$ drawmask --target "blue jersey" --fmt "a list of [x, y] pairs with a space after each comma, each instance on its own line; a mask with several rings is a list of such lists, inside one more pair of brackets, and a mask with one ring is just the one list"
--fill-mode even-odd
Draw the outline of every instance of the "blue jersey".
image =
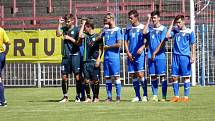
[[133, 55], [137, 54], [137, 50], [143, 45], [145, 44], [144, 41], [144, 37], [142, 32], [143, 30], [144, 25], [143, 24], [139, 24], [139, 25], [135, 27], [131, 25], [128, 25], [126, 29], [124, 39], [129, 42], [129, 52]]
[[[166, 37], [167, 29], [165, 26], [162, 25], [157, 28], [153, 28], [152, 26], [149, 26], [148, 31], [148, 38], [147, 36], [148, 40], [149, 47], [148, 50], [148, 58], [152, 58], [151, 57], [153, 53], [157, 48], [163, 40], [168, 40], [164, 37]], [[163, 49], [162, 47], [156, 56], [156, 58], [165, 58], [165, 47], [163, 47]]]
[[[118, 41], [124, 40], [123, 39], [122, 29], [118, 27], [115, 27], [115, 28], [103, 30], [105, 31], [102, 34], [102, 35], [104, 38], [104, 45], [110, 46], [115, 44], [119, 42]], [[113, 58], [119, 58], [120, 54], [120, 48], [111, 48], [113, 49], [109, 49], [105, 51], [104, 55], [104, 59]]]
[[183, 55], [188, 56], [190, 56], [190, 45], [194, 44], [195, 42], [195, 37], [194, 33], [191, 29], [187, 28], [184, 30], [180, 30], [176, 28], [174, 28], [171, 33], [171, 37], [175, 38], [174, 39], [174, 43], [173, 54]]

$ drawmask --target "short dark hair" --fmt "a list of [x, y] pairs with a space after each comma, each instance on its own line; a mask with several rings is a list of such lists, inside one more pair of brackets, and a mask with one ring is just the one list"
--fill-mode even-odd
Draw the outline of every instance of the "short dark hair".
[[177, 15], [174, 20], [175, 22], [180, 19], [183, 20], [185, 20], [185, 16], [183, 15]]
[[135, 18], [136, 17], [139, 17], [139, 14], [137, 10], [132, 10], [128, 12], [128, 14], [129, 16], [133, 14]]
[[158, 11], [154, 11], [152, 12], [151, 13], [151, 17], [152, 17], [156, 15], [159, 17], [160, 17], [160, 12]]
[[64, 19], [65, 20], [73, 19], [74, 17], [74, 15], [72, 14], [65, 14]]
[[94, 24], [92, 22], [88, 21], [85, 23], [85, 26], [89, 27], [93, 29], [94, 29]]

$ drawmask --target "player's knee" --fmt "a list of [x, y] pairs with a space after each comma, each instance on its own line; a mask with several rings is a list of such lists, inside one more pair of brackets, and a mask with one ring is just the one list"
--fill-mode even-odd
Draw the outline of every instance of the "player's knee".
[[177, 77], [172, 77], [172, 82], [175, 82], [179, 79]]
[[77, 74], [75, 74], [76, 81], [77, 80], [81, 80], [80, 75], [78, 72]]
[[157, 80], [157, 76], [151, 76], [152, 81], [153, 80]]
[[162, 76], [161, 75], [160, 80], [166, 80], [166, 76]]
[[138, 78], [141, 79], [144, 77], [144, 73], [142, 72], [138, 72], [137, 75]]
[[67, 81], [68, 80], [68, 76], [67, 75], [63, 75], [62, 78], [62, 80]]
[[120, 77], [116, 76], [115, 75], [114, 80], [118, 80], [119, 78]]
[[98, 85], [99, 83], [98, 79], [97, 81], [96, 79], [94, 82], [95, 85]]
[[85, 80], [85, 83], [89, 84], [90, 82], [90, 80]]

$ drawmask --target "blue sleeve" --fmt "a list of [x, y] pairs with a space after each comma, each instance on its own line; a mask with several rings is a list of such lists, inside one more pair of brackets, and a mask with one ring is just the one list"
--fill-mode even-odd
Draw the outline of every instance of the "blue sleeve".
[[123, 36], [122, 29], [118, 29], [117, 32], [117, 41], [123, 40]]
[[162, 40], [167, 41], [169, 40], [167, 39], [166, 38], [167, 28], [165, 27], [162, 32], [161, 35], [161, 41], [164, 41]]
[[190, 43], [191, 45], [195, 43], [195, 36], [194, 32], [191, 32], [190, 37]]

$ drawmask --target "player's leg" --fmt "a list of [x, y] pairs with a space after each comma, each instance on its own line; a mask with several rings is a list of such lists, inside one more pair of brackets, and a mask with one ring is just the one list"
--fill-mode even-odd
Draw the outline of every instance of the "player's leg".
[[141, 100], [140, 91], [140, 87], [138, 79], [135, 74], [134, 69], [134, 62], [129, 60], [128, 61], [128, 70], [129, 76], [132, 80], [133, 87], [136, 95], [135, 98], [132, 99], [132, 102], [137, 102]]
[[187, 56], [180, 56], [180, 62], [182, 75], [181, 73], [182, 78], [183, 76], [184, 82], [184, 98], [181, 100], [184, 102], [188, 102], [189, 100], [188, 96], [189, 98], [190, 86], [190, 81], [191, 69], [190, 58]]
[[152, 91], [152, 96], [153, 94], [152, 101], [154, 101], [158, 102], [158, 79], [156, 75], [152, 75], [154, 76], [151, 76], [151, 83], [152, 87], [151, 85]]
[[82, 58], [84, 57], [81, 57], [81, 59], [80, 64], [81, 62], [80, 67], [80, 76], [82, 84], [81, 92], [81, 96], [80, 100], [83, 101], [85, 101], [86, 97], [85, 96], [85, 81], [83, 75], [84, 77], [83, 73], [83, 69], [84, 67], [83, 66], [84, 64], [82, 60], [84, 60]]
[[108, 60], [104, 60], [103, 64], [104, 72], [104, 77], [106, 85], [106, 89], [107, 97], [106, 102], [108, 102], [112, 101], [112, 82], [111, 77], [109, 71]]
[[129, 73], [130, 76], [129, 76], [132, 80], [133, 87], [135, 92], [135, 98], [132, 99], [132, 102], [136, 102], [141, 101], [140, 90], [140, 86], [138, 78], [136, 77], [134, 73]]
[[152, 94], [153, 95], [152, 100], [154, 101], [158, 101], [158, 96], [157, 98], [158, 92], [158, 83], [156, 69], [156, 64], [155, 60], [153, 60], [149, 58], [148, 61], [149, 73], [151, 78], [151, 82]]
[[72, 63], [71, 64], [72, 68], [71, 68], [75, 76], [76, 84], [76, 97], [75, 102], [80, 102], [80, 96], [82, 88], [82, 84], [80, 76], [80, 53], [77, 53], [77, 55], [71, 55], [71, 59]]
[[142, 83], [141, 84], [143, 91], [143, 97], [142, 101], [145, 102], [149, 101], [148, 100], [148, 96], [147, 85], [147, 80], [144, 75], [144, 72], [142, 71], [138, 72], [137, 73], [138, 80]]
[[173, 54], [172, 67], [172, 84], [174, 95], [170, 101], [171, 102], [179, 102], [179, 86], [178, 77], [180, 73], [179, 72], [179, 60], [180, 60], [178, 55]]
[[99, 90], [100, 86], [99, 82], [100, 78], [100, 65], [99, 67], [95, 67], [95, 65], [94, 67], [95, 63], [93, 63], [93, 67], [91, 69], [91, 78], [93, 81], [93, 86], [94, 84], [93, 88], [94, 86], [93, 94], [94, 100], [92, 101], [96, 102], [99, 102]]
[[167, 82], [166, 75], [161, 75], [160, 77], [162, 89], [162, 97], [161, 101], [163, 102], [166, 101], [167, 93], [167, 86], [168, 88]]
[[70, 67], [69, 59], [68, 58], [64, 58], [62, 59], [61, 68], [62, 79], [62, 83], [61, 87], [62, 85], [63, 98], [59, 101], [60, 103], [67, 102], [68, 102], [68, 86], [69, 88], [68, 83], [68, 75], [70, 72], [69, 65]]
[[137, 59], [136, 57], [135, 64], [135, 69], [136, 75], [138, 79], [141, 83], [141, 84], [143, 91], [143, 97], [142, 101], [145, 102], [149, 101], [148, 100], [147, 85], [147, 79], [146, 79], [144, 74], [145, 66], [145, 55], [143, 52]]
[[112, 58], [110, 61], [109, 65], [110, 71], [110, 75], [115, 78], [113, 78], [115, 82], [116, 92], [116, 102], [120, 102], [121, 92], [121, 87], [120, 72], [120, 59], [118, 58]]
[[160, 78], [162, 89], [162, 97], [161, 101], [166, 101], [167, 87], [166, 71], [166, 59], [165, 58], [162, 58], [154, 60], [156, 61], [156, 70], [157, 74], [161, 77]]
[[91, 69], [90, 64], [89, 62], [85, 62], [84, 65], [83, 71], [84, 73], [85, 87], [85, 89], [87, 97], [85, 101], [83, 102], [91, 102], [91, 98], [90, 91], [91, 90], [90, 87], [90, 67]]
[[4, 53], [0, 53], [0, 106], [7, 106], [6, 100], [5, 99], [4, 90], [4, 86], [2, 80], [2, 74], [1, 73], [3, 68], [5, 64], [5, 54]]

